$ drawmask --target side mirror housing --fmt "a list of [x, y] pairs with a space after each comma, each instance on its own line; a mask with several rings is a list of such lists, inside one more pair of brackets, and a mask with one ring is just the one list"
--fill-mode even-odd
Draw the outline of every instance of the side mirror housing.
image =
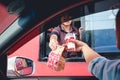
[[23, 76], [27, 75], [31, 75], [33, 73], [34, 65], [33, 61], [31, 59], [20, 57], [16, 57], [15, 62], [14, 69], [15, 67], [15, 72], [19, 74], [17, 75]]
[[32, 60], [28, 58], [15, 56], [15, 57], [8, 58], [8, 62], [7, 75], [9, 77], [14, 77], [25, 76], [29, 76], [33, 74], [35, 70], [35, 65], [33, 61], [34, 60]]

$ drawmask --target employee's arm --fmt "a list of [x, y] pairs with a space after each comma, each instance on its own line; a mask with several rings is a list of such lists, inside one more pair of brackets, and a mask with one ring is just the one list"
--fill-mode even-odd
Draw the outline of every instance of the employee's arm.
[[58, 39], [57, 35], [53, 34], [50, 36], [50, 38], [49, 47], [53, 50], [55, 50], [57, 45], [58, 45], [57, 37]]

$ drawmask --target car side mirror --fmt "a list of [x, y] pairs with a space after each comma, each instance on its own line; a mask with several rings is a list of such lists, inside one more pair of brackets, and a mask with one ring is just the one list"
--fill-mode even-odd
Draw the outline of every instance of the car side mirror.
[[30, 59], [22, 57], [16, 57], [15, 62], [14, 68], [16, 69], [14, 69], [17, 74], [21, 76], [30, 75], [33, 73], [34, 65], [33, 61]]

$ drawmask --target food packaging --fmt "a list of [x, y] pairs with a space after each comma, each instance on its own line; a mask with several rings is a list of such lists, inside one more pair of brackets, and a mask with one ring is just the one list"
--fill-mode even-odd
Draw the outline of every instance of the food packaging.
[[76, 38], [74, 33], [67, 33], [65, 37], [65, 40], [67, 44], [67, 49], [70, 50], [74, 51], [75, 49], [75, 43], [74, 43], [69, 40], [73, 39], [77, 39]]
[[47, 66], [52, 69], [56, 71], [59, 71], [64, 70], [66, 59], [65, 61], [65, 57], [63, 57], [64, 47], [62, 46], [57, 46], [57, 49], [53, 51], [51, 51], [48, 57]]

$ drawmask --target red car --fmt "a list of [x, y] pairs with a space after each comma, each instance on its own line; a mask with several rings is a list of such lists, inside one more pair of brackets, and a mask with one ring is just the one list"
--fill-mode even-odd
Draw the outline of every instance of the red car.
[[[69, 80], [73, 79], [90, 80], [97, 80], [88, 70], [88, 66], [85, 62], [84, 56], [82, 56], [66, 58], [66, 61], [64, 70], [60, 71], [56, 71], [52, 70], [46, 65], [48, 58], [49, 52], [51, 51], [48, 45], [50, 33], [53, 28], [54, 27], [60, 24], [59, 17], [60, 19], [60, 15], [67, 11], [72, 16], [73, 22], [72, 26], [73, 25], [77, 26], [78, 30], [82, 25], [82, 40], [86, 42], [90, 46], [100, 54], [109, 58], [118, 58], [120, 55], [119, 56], [120, 49], [119, 51], [120, 46], [115, 43], [120, 40], [119, 35], [118, 26], [115, 25], [117, 17], [117, 13], [118, 13], [120, 7], [120, 3], [119, 0], [58, 0], [54, 1], [36, 0], [1, 0], [0, 3], [0, 66], [0, 77], [8, 78], [13, 78], [17, 79], [22, 77], [23, 78], [31, 78], [31, 76], [36, 79], [40, 77], [44, 79], [50, 78], [53, 79], [64, 79]], [[7, 67], [8, 67], [10, 63], [7, 64], [8, 60], [13, 57], [15, 57], [15, 56], [23, 58], [28, 59], [27, 65], [28, 64], [32, 67], [32, 71], [30, 68], [29, 72], [24, 74], [20, 74], [14, 73], [17, 75], [7, 75]], [[101, 41], [98, 40], [97, 36], [102, 36], [103, 42], [100, 44]], [[112, 52], [109, 50], [113, 49]], [[102, 34], [100, 33], [104, 34], [106, 35], [100, 35]], [[105, 30], [107, 31], [102, 31]]]

